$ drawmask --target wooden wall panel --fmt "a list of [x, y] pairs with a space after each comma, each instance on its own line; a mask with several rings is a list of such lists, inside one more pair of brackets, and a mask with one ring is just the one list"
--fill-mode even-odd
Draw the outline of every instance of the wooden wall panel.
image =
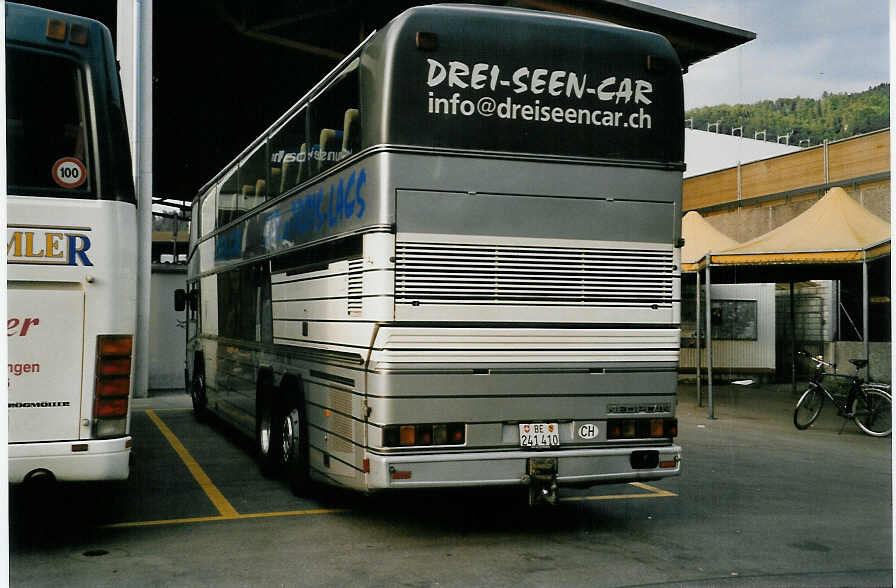
[[812, 148], [784, 156], [742, 165], [742, 199], [751, 198], [824, 183], [824, 156], [822, 148]]
[[695, 209], [731, 201], [737, 199], [737, 170], [735, 168], [685, 179], [683, 186], [683, 211]]
[[[797, 152], [747, 164], [741, 167], [741, 199], [747, 199], [825, 184], [824, 163], [824, 150], [822, 145]], [[889, 171], [889, 149], [890, 131], [886, 130], [829, 144], [828, 155], [829, 182], [838, 182]], [[683, 185], [683, 211], [738, 201], [738, 179], [737, 168], [730, 168], [685, 179]]]
[[832, 182], [884, 172], [889, 170], [889, 132], [881, 132], [831, 144], [829, 148], [829, 175]]

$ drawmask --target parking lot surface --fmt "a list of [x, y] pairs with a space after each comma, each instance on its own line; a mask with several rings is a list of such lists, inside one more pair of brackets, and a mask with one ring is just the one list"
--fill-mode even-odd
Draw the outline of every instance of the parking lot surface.
[[121, 484], [12, 488], [10, 506], [10, 583], [15, 586], [336, 586], [615, 586], [660, 585], [717, 586], [876, 586], [892, 584], [892, 543], [891, 440], [867, 437], [837, 417], [828, 405], [815, 427], [798, 432], [791, 423], [793, 399], [789, 386], [756, 388], [715, 387], [715, 419], [707, 419], [707, 408], [696, 406], [694, 386], [680, 386], [679, 441], [684, 449], [682, 476], [648, 484], [627, 484], [563, 491], [557, 507], [530, 509], [519, 489], [409, 492], [366, 496], [321, 486], [309, 497], [295, 498], [284, 481], [262, 477], [253, 459], [251, 444], [222, 424], [196, 424], [184, 394], [159, 395], [135, 401], [132, 432], [136, 443], [130, 480]]

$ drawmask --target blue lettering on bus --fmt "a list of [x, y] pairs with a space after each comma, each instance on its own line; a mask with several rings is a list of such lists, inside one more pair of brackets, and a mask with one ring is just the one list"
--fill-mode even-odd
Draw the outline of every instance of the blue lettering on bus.
[[91, 244], [90, 239], [85, 235], [68, 235], [68, 246], [69, 256], [68, 265], [78, 265], [77, 261], [80, 260], [82, 265], [89, 266], [93, 265], [87, 256], [86, 251], [90, 248]]
[[345, 200], [344, 206], [344, 210], [347, 218], [351, 218], [354, 214], [355, 198], [351, 193], [355, 180], [355, 176], [353, 173], [343, 187], [343, 181], [340, 179], [339, 188], [340, 193], [342, 193]]
[[264, 221], [264, 245], [267, 252], [297, 243], [305, 235], [336, 227], [355, 218], [362, 218], [367, 209], [363, 194], [363, 190], [367, 180], [366, 170], [362, 169], [358, 172], [353, 171], [347, 178], [341, 178], [325, 188], [299, 195], [290, 200], [287, 208], [277, 208], [266, 214]]
[[243, 225], [237, 225], [226, 232], [216, 236], [215, 241], [215, 260], [228, 260], [239, 259], [242, 254], [242, 241]]
[[281, 214], [279, 209], [274, 209], [266, 215], [264, 222], [263, 237], [263, 243], [265, 250], [271, 250], [275, 244], [281, 241], [282, 228], [280, 221]]
[[321, 211], [321, 206], [324, 196], [324, 190], [322, 189], [313, 195], [314, 208], [316, 215], [316, 221], [314, 227], [314, 231], [318, 231], [323, 228], [326, 220], [325, 214]]
[[361, 191], [363, 186], [366, 182], [366, 170], [362, 169], [361, 170], [358, 178], [358, 182], [355, 195], [356, 201], [359, 207], [359, 210], [357, 215], [358, 219], [362, 217], [366, 209], [365, 202], [361, 195]]

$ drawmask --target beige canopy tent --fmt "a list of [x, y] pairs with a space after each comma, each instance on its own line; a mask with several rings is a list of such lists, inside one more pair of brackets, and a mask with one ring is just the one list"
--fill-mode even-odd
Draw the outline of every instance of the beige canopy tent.
[[726, 250], [738, 246], [739, 242], [725, 235], [709, 223], [696, 211], [690, 211], [682, 219], [682, 235], [685, 241], [681, 254], [681, 271], [690, 273], [697, 271], [699, 262], [705, 258], [707, 253]]
[[825, 196], [797, 217], [775, 229], [750, 241], [711, 255], [710, 265], [752, 265], [810, 263], [852, 263], [872, 260], [890, 254], [890, 225], [866, 209], [847, 194], [842, 188], [836, 187], [828, 191]]
[[[749, 241], [720, 251], [711, 249], [694, 265], [695, 271], [704, 273], [706, 289], [706, 330], [711, 332], [711, 304], [709, 289], [713, 278], [723, 283], [786, 282], [791, 283], [791, 307], [794, 282], [809, 279], [840, 279], [848, 272], [854, 272], [857, 266], [861, 266], [863, 289], [863, 333], [866, 359], [869, 351], [868, 326], [868, 262], [890, 255], [890, 224], [870, 212], [852, 198], [841, 188], [835, 187], [803, 213], [772, 231]], [[712, 349], [707, 345], [707, 363], [709, 378], [710, 419], [712, 417]], [[796, 375], [794, 361], [793, 374], [794, 387]], [[682, 270], [686, 271], [683, 254]]]
[[[739, 242], [727, 236], [713, 226], [696, 211], [690, 211], [682, 219], [682, 235], [684, 242], [681, 254], [681, 272], [695, 274], [697, 290], [695, 316], [700, 317], [700, 262], [710, 253], [716, 251], [723, 251], [739, 245]], [[697, 375], [697, 405], [702, 407], [702, 376], [701, 372], [702, 356], [702, 349], [699, 317], [696, 323], [696, 338], [697, 342], [695, 367]]]

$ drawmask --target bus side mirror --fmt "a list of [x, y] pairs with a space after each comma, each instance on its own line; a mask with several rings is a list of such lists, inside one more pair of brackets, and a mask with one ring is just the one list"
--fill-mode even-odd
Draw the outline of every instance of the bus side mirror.
[[176, 289], [174, 293], [174, 306], [176, 311], [181, 311], [185, 310], [186, 306], [186, 293], [184, 289]]

